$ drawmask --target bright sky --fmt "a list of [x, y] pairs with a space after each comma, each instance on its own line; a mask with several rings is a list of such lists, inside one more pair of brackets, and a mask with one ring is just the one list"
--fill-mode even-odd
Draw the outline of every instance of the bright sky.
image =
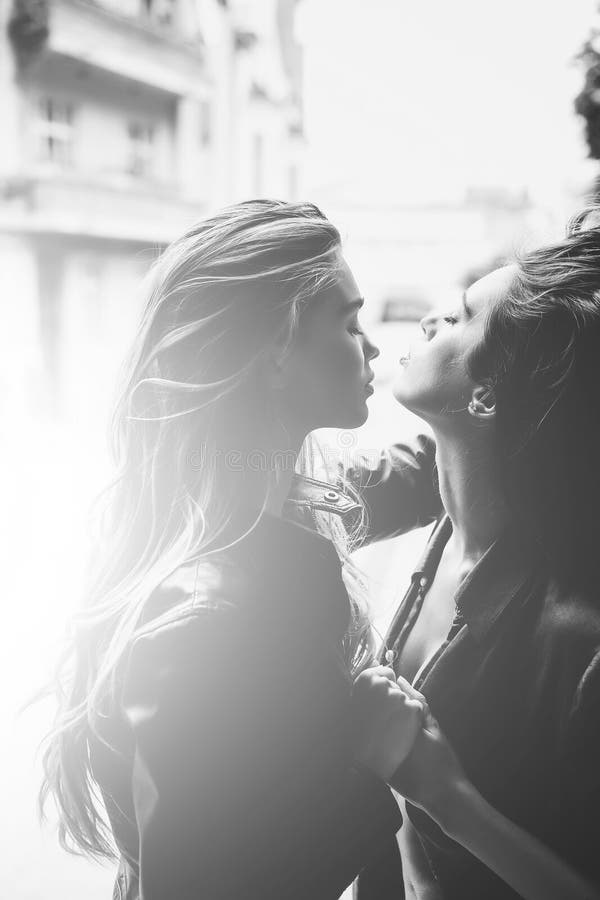
[[314, 191], [333, 184], [352, 185], [352, 193], [374, 197], [394, 197], [403, 202], [459, 197], [466, 184], [526, 186], [535, 194], [584, 184], [595, 167], [585, 160], [581, 123], [572, 112], [572, 103], [581, 83], [580, 69], [571, 61], [594, 20], [595, 0], [405, 0], [304, 0], [299, 5], [299, 34], [306, 48], [306, 118], [309, 143], [308, 187]]

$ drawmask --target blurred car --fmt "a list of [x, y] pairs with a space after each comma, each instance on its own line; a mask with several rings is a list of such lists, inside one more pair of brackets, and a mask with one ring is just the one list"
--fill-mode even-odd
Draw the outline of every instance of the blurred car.
[[406, 354], [410, 343], [418, 333], [418, 323], [434, 305], [433, 297], [421, 288], [406, 286], [386, 295], [381, 305], [379, 319], [371, 323], [368, 329], [369, 336], [380, 349], [380, 357], [372, 362], [377, 382], [383, 385], [391, 383], [399, 366], [399, 359]]
[[380, 318], [381, 322], [419, 322], [433, 306], [432, 298], [418, 289], [409, 289], [386, 297], [383, 302]]

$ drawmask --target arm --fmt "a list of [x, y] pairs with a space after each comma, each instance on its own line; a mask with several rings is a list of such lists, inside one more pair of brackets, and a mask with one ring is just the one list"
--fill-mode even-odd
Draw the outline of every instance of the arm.
[[516, 825], [491, 806], [476, 790], [473, 785], [465, 781], [455, 785], [446, 811], [438, 810], [437, 816], [432, 816], [449, 836], [468, 850], [498, 875], [526, 900], [564, 900], [567, 896], [571, 900], [598, 900], [600, 894], [574, 870], [533, 836]]
[[212, 612], [191, 617], [142, 635], [133, 645], [125, 678], [122, 705], [136, 741], [132, 779], [140, 845], [140, 879], [142, 900], [192, 900], [201, 895], [216, 900], [280, 900], [304, 897], [337, 898], [402, 823], [398, 808], [387, 786], [366, 768], [341, 759], [343, 699], [346, 685], [324, 656], [312, 668], [274, 641], [268, 658], [261, 659], [257, 635], [236, 623], [235, 615]]
[[[393, 788], [430, 815], [448, 836], [463, 846], [492, 870], [526, 900], [563, 900], [566, 896], [573, 900], [598, 900], [600, 893], [571, 866], [534, 837], [511, 821], [490, 805], [467, 779], [454, 753], [431, 715], [427, 711], [426, 726], [418, 737], [410, 755], [390, 780]], [[421, 696], [402, 680], [402, 685], [415, 697]]]
[[[406, 812], [403, 799], [401, 799], [401, 808], [403, 815], [403, 824], [397, 836], [397, 840], [403, 866], [403, 875], [405, 895], [405, 900], [442, 900], [441, 891], [432, 875], [429, 861], [425, 855], [419, 835]], [[411, 864], [406, 864], [408, 858]]]
[[360, 452], [355, 455], [345, 473], [346, 477], [362, 495], [368, 512], [368, 531], [365, 543], [393, 537], [434, 521], [442, 511], [435, 469], [435, 443], [430, 436], [421, 435], [411, 443], [398, 443], [376, 454], [369, 451]]

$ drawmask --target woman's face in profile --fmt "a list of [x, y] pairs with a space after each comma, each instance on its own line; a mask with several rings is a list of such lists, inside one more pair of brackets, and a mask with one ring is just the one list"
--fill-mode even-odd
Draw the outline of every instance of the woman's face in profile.
[[324, 289], [311, 299], [301, 315], [294, 343], [285, 364], [285, 386], [283, 390], [282, 405], [288, 416], [308, 431], [321, 427], [355, 428], [364, 423], [368, 415], [367, 400], [374, 390], [370, 384], [373, 377], [370, 361], [378, 355], [378, 349], [369, 341], [360, 324], [359, 313], [363, 299], [349, 266], [342, 258], [336, 283]]
[[403, 359], [394, 383], [393, 392], [399, 403], [429, 421], [434, 422], [466, 410], [475, 386], [467, 371], [467, 357], [482, 339], [487, 312], [506, 295], [512, 284], [516, 273], [516, 266], [511, 265], [496, 270], [474, 283], [457, 302], [445, 308], [435, 309], [421, 321], [421, 335], [411, 346], [409, 356]]

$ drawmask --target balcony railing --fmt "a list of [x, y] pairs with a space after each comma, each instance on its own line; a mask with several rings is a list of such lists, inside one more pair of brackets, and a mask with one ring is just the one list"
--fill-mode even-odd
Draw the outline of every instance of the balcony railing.
[[52, 3], [29, 3], [24, 0], [14, 0], [8, 27], [10, 37], [20, 68], [29, 68], [45, 53], [58, 54], [175, 95], [194, 93], [202, 94], [206, 81], [204, 42], [199, 26], [193, 18], [184, 22], [177, 3], [162, 2], [162, 9], [158, 4], [108, 0], [56, 0]]
[[167, 243], [205, 213], [205, 205], [200, 201], [189, 202], [175, 185], [157, 185], [152, 188], [129, 186], [126, 191], [121, 186], [74, 175], [53, 173], [46, 176], [23, 176], [0, 183], [0, 229], [38, 233], [52, 233], [89, 236], [113, 240]]

